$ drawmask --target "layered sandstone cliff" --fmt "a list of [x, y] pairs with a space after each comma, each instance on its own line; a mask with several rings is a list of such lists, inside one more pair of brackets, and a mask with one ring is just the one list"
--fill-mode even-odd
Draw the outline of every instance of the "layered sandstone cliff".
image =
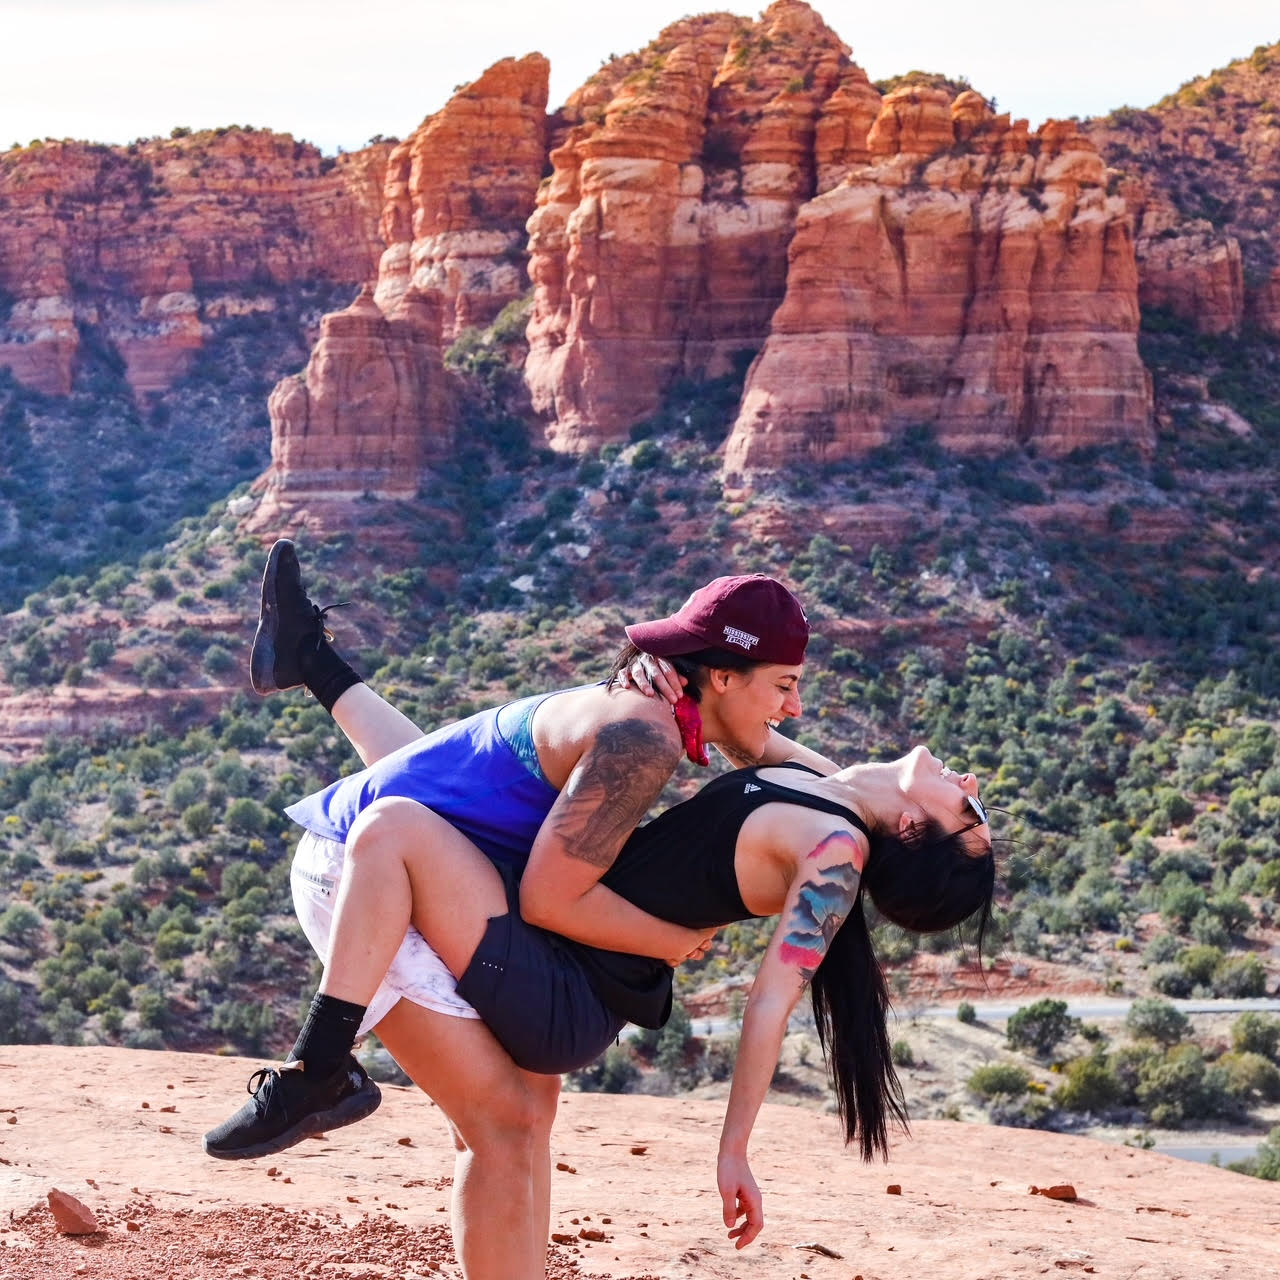
[[1280, 45], [1272, 45], [1187, 84], [1146, 111], [1123, 108], [1086, 124], [1086, 131], [1115, 171], [1118, 185], [1135, 212], [1142, 305], [1174, 313], [1203, 333], [1235, 333], [1246, 321], [1271, 334], [1280, 334], [1280, 105]]
[[410, 287], [387, 314], [378, 306], [368, 285], [348, 309], [325, 316], [305, 373], [282, 380], [271, 393], [272, 461], [267, 477], [270, 506], [320, 496], [345, 500], [365, 496], [409, 498], [416, 496], [425, 467], [445, 459], [453, 442], [453, 415], [441, 352], [441, 325], [439, 296]]
[[756, 352], [785, 288], [786, 251], [798, 209], [817, 189], [815, 138], [824, 103], [836, 94], [854, 119], [875, 93], [839, 38], [801, 0], [778, 0], [753, 23], [719, 13], [671, 25], [642, 55], [610, 63], [570, 99], [565, 114], [577, 124], [551, 156], [553, 175], [538, 193], [538, 209], [529, 223], [530, 275], [535, 288], [526, 377], [536, 409], [546, 416], [548, 439], [556, 449], [577, 450], [626, 436], [629, 427], [653, 411], [676, 378], [719, 377]]
[[446, 107], [426, 120], [390, 157], [380, 227], [387, 246], [380, 260], [375, 298], [381, 310], [390, 312], [410, 287], [441, 296], [444, 341], [451, 341], [462, 328], [490, 323], [503, 306], [526, 293], [525, 227], [546, 162], [547, 102], [550, 65], [541, 54], [532, 54], [520, 59], [504, 59], [455, 94]]
[[342, 499], [364, 493], [407, 498], [417, 493], [426, 468], [448, 457], [457, 421], [441, 352], [463, 327], [485, 324], [526, 290], [524, 228], [545, 163], [549, 64], [540, 54], [501, 61], [455, 95], [393, 151], [387, 170], [380, 228], [386, 241], [376, 278], [349, 309], [326, 316], [305, 373], [284, 379], [271, 394], [272, 464], [266, 478], [266, 510], [318, 495]]
[[871, 163], [847, 168], [843, 181], [802, 208], [791, 245], [786, 297], [774, 317], [768, 341], [751, 371], [725, 455], [730, 479], [797, 461], [852, 457], [920, 425], [932, 426], [947, 448], [988, 452], [1029, 445], [1052, 454], [1086, 445], [1151, 441], [1151, 388], [1137, 349], [1138, 306], [1132, 223], [1122, 199], [1107, 193], [1103, 160], [1072, 124], [1050, 122], [1031, 136], [1024, 122], [993, 115], [979, 96], [907, 87], [887, 97], [866, 139]]
[[275, 310], [277, 289], [301, 282], [358, 283], [370, 277], [381, 246], [377, 232], [388, 143], [326, 161], [315, 148], [267, 131], [231, 128], [115, 147], [51, 141], [0, 153], [0, 363], [29, 387], [54, 395], [69, 392], [83, 332], [120, 358], [135, 393], [163, 391], [182, 374], [216, 321], [228, 315]]

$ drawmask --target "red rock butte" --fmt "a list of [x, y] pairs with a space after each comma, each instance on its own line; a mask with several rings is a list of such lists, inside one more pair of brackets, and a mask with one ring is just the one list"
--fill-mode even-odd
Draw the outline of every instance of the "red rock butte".
[[1052, 455], [1091, 445], [1153, 444], [1151, 382], [1137, 351], [1139, 312], [1131, 219], [1122, 199], [1107, 194], [1103, 159], [1074, 126], [1051, 121], [1030, 137], [1025, 122], [994, 115], [978, 95], [908, 87], [887, 96], [866, 140], [872, 163], [843, 169], [841, 181], [802, 208], [790, 246], [787, 292], [746, 384], [739, 414], [725, 452], [727, 477], [809, 461], [853, 457], [900, 437], [911, 426], [929, 426], [950, 449], [992, 453], [1027, 444]]

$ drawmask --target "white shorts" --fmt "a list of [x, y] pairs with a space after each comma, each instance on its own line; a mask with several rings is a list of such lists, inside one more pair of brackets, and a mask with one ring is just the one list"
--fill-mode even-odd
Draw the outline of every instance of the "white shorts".
[[[414, 927], [410, 926], [383, 980], [369, 1004], [359, 1029], [361, 1035], [374, 1028], [402, 997], [430, 1010], [460, 1018], [479, 1019], [479, 1013], [457, 993], [455, 978], [438, 955]], [[307, 831], [300, 840], [291, 866], [291, 887], [296, 914], [305, 935], [322, 962], [327, 961], [333, 913], [345, 857], [345, 846]]]

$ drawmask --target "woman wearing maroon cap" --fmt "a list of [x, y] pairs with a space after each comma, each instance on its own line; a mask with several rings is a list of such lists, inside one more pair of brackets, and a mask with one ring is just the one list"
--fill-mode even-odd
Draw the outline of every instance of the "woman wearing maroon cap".
[[[312, 1133], [358, 1120], [378, 1106], [378, 1092], [349, 1053], [357, 1032], [376, 1024], [386, 1045], [450, 1117], [459, 1147], [454, 1200], [455, 1245], [469, 1280], [541, 1275], [549, 1212], [549, 1138], [559, 1078], [519, 1069], [482, 1021], [497, 1023], [512, 1006], [506, 971], [527, 958], [534, 924], [581, 942], [675, 962], [701, 949], [714, 930], [673, 924], [642, 910], [599, 882], [684, 755], [705, 763], [704, 739], [738, 763], [801, 762], [826, 775], [835, 765], [777, 733], [777, 724], [801, 711], [798, 689], [808, 628], [798, 601], [782, 585], [761, 576], [720, 579], [695, 593], [675, 615], [628, 630], [693, 684], [676, 708], [614, 682], [561, 691], [487, 712], [426, 736], [374, 694], [327, 643], [323, 613], [306, 597], [292, 543], [280, 542], [269, 556], [250, 674], [259, 693], [304, 684], [332, 713], [369, 768], [290, 808], [306, 831], [293, 866], [295, 900], [326, 963], [324, 978], [288, 1064], [254, 1074], [251, 1102], [204, 1138], [207, 1153], [230, 1160], [274, 1153]], [[444, 894], [429, 851], [448, 842], [471, 845], [467, 905], [481, 922], [455, 990], [410, 924], [415, 901]], [[559, 1062], [595, 1053], [602, 1026], [595, 1015], [583, 1026], [569, 1018], [553, 1048]], [[503, 1234], [472, 1228], [500, 1202], [509, 1227]]]

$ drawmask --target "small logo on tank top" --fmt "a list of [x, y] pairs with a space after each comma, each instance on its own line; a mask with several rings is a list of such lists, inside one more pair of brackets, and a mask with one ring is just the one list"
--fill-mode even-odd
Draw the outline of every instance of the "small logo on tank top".
[[731, 626], [726, 625], [723, 629], [726, 642], [736, 645], [748, 651], [759, 643], [759, 637]]
[[745, 785], [743, 794], [760, 791], [762, 788], [755, 784], [747, 782]]

